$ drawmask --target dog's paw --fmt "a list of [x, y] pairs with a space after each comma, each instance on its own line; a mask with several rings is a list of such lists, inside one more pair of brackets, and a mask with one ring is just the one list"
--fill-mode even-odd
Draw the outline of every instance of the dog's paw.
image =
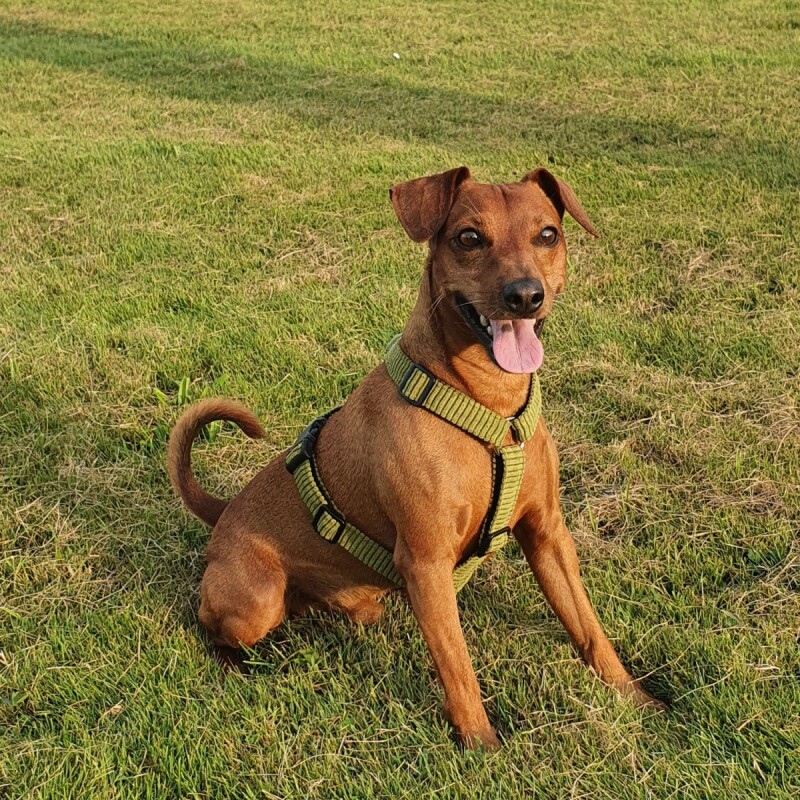
[[482, 750], [488, 752], [493, 752], [498, 750], [501, 744], [496, 732], [491, 726], [481, 731], [458, 731], [457, 736], [459, 744], [465, 749], [476, 751]]
[[669, 706], [664, 702], [656, 698], [644, 689], [638, 680], [631, 680], [624, 685], [621, 689], [623, 696], [631, 700], [637, 707], [650, 709], [659, 712], [666, 712]]

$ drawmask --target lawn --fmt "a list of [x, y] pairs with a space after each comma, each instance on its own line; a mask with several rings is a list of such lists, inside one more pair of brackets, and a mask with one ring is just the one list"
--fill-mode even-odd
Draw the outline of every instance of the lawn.
[[[790, 798], [800, 793], [800, 221], [799, 6], [792, 2], [355, 2], [137, 2], [0, 1], [0, 794], [3, 798], [402, 798], [407, 797]], [[182, 404], [208, 395], [232, 395], [259, 411], [269, 436], [256, 444], [228, 427], [196, 448], [200, 480], [217, 494], [231, 496], [315, 415], [339, 403], [374, 365], [411, 310], [425, 252], [406, 239], [387, 202], [390, 184], [464, 163], [482, 180], [514, 180], [539, 164], [571, 183], [604, 238], [596, 241], [569, 222], [569, 284], [544, 333], [543, 406], [561, 453], [564, 513], [577, 542], [588, 592], [627, 665], [673, 706], [665, 716], [632, 708], [599, 683], [582, 664], [545, 603], [516, 546], [482, 570], [460, 597], [465, 632], [492, 720], [505, 737], [499, 754], [460, 753], [452, 742], [430, 658], [404, 599], [395, 597], [374, 629], [322, 614], [288, 623], [250, 653], [250, 674], [227, 673], [210, 654], [195, 613], [208, 533], [172, 496], [164, 466], [165, 441]]]

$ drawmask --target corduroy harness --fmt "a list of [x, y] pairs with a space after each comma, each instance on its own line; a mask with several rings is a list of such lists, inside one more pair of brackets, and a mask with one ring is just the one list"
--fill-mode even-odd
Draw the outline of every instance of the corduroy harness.
[[[522, 411], [515, 418], [505, 419], [437, 378], [421, 366], [411, 361], [401, 349], [398, 334], [388, 346], [385, 362], [389, 374], [398, 387], [399, 394], [409, 404], [426, 410], [493, 448], [491, 504], [481, 526], [476, 549], [456, 566], [452, 577], [456, 593], [467, 583], [478, 566], [490, 555], [505, 546], [511, 532], [508, 524], [515, 509], [525, 465], [524, 444], [534, 435], [542, 406], [538, 376], [532, 376], [528, 399]], [[337, 408], [313, 421], [301, 434], [288, 452], [285, 462], [311, 515], [315, 529], [323, 538], [342, 547], [367, 566], [398, 587], [404, 583], [393, 563], [393, 553], [346, 521], [321, 482], [314, 458], [314, 447], [321, 429]], [[511, 445], [503, 446], [510, 432], [515, 442]]]

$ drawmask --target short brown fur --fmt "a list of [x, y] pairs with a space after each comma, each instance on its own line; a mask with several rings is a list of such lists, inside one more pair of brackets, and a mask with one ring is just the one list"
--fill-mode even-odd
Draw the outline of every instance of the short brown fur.
[[[446, 712], [464, 746], [494, 748], [499, 742], [485, 712], [461, 628], [451, 576], [455, 565], [473, 547], [491, 496], [491, 456], [488, 447], [424, 410], [414, 408], [401, 399], [383, 364], [372, 371], [321, 431], [316, 452], [322, 481], [348, 520], [394, 552], [394, 559], [444, 689]], [[411, 239], [430, 244], [417, 304], [403, 332], [401, 344], [408, 355], [439, 378], [506, 418], [516, 413], [526, 401], [530, 377], [501, 371], [469, 327], [453, 299], [458, 293], [488, 318], [498, 318], [502, 286], [509, 281], [536, 278], [545, 288], [545, 299], [536, 317], [545, 318], [566, 281], [566, 250], [560, 225], [566, 210], [590, 233], [597, 235], [571, 188], [540, 168], [515, 184], [493, 185], [473, 183], [468, 169], [462, 168], [397, 185], [389, 192], [397, 216]], [[171, 481], [191, 511], [214, 528], [201, 587], [200, 618], [217, 644], [251, 646], [289, 615], [313, 607], [340, 610], [362, 623], [374, 623], [382, 611], [381, 598], [393, 587], [346, 552], [317, 535], [281, 456], [270, 462], [230, 504], [209, 495], [199, 487], [190, 470], [190, 446], [201, 426], [215, 419], [233, 420], [252, 438], [263, 434], [253, 414], [232, 400], [206, 400], [183, 413], [170, 439], [168, 462]], [[640, 704], [660, 706], [624, 668], [598, 621], [581, 582], [575, 548], [559, 508], [558, 456], [543, 419], [526, 449], [526, 472], [511, 525], [542, 591], [584, 658], [601, 679]], [[465, 253], [454, 240], [465, 227], [480, 230], [487, 246]], [[559, 235], [555, 246], [542, 247], [535, 235], [545, 226], [555, 227]]]

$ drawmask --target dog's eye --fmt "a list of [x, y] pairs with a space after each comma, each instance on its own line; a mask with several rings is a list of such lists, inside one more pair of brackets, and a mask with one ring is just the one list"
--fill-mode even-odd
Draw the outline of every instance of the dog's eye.
[[479, 233], [473, 229], [466, 229], [457, 235], [456, 240], [461, 247], [465, 249], [473, 249], [479, 247], [483, 242], [483, 241]]
[[558, 231], [552, 225], [547, 227], [543, 228], [538, 237], [538, 243], [549, 247], [555, 245], [558, 240]]

